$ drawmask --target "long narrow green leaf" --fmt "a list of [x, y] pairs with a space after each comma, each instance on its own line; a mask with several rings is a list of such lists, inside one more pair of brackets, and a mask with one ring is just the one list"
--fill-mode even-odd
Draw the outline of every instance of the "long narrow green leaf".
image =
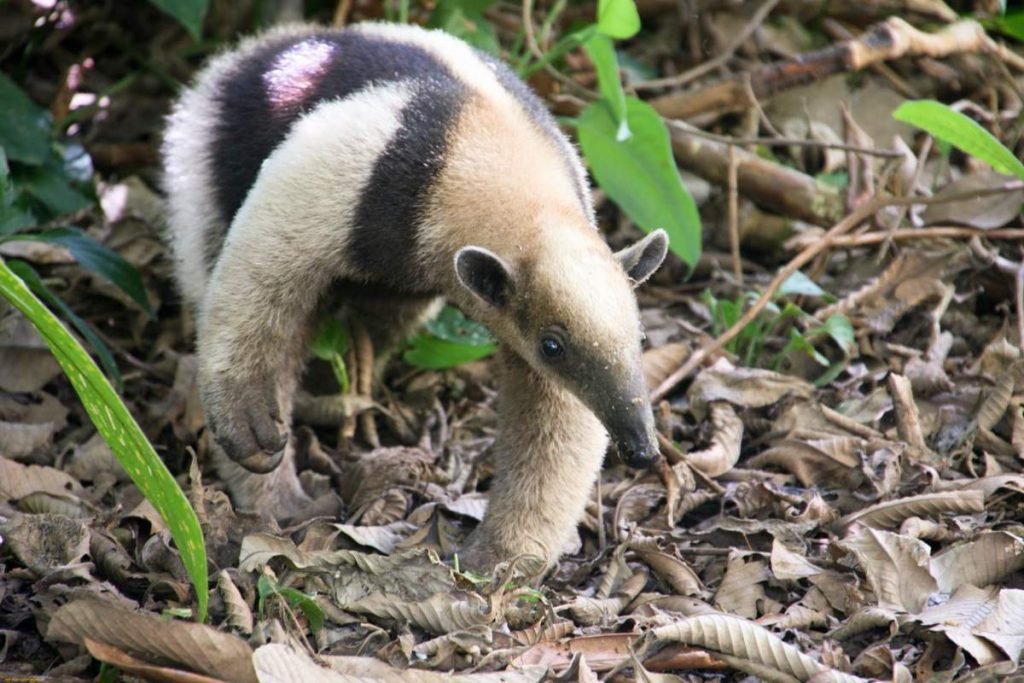
[[78, 229], [67, 227], [58, 227], [41, 233], [15, 234], [3, 239], [8, 240], [32, 240], [56, 244], [67, 248], [81, 266], [109, 280], [123, 291], [152, 318], [156, 317], [149, 303], [141, 278], [137, 270], [121, 256]]
[[27, 263], [17, 260], [8, 261], [8, 267], [29, 286], [31, 290], [69, 321], [72, 325], [94, 350], [106, 375], [112, 378], [116, 387], [121, 388], [122, 382], [118, 368], [109, 349], [100, 337], [95, 333], [90, 325], [73, 311], [67, 304], [50, 290], [35, 271]]
[[627, 141], [617, 141], [618, 126], [611, 110], [603, 100], [590, 104], [581, 114], [577, 122], [578, 138], [585, 157], [597, 182], [637, 225], [646, 231], [663, 228], [668, 232], [671, 251], [690, 265], [695, 265], [700, 254], [701, 238], [700, 218], [694, 201], [682, 184], [672, 154], [667, 130], [660, 116], [649, 104], [632, 97], [626, 97], [627, 119], [632, 135]]
[[36, 328], [66, 373], [94, 424], [133, 481], [163, 518], [179, 550], [185, 567], [193, 583], [197, 598], [197, 614], [200, 622], [206, 619], [208, 596], [208, 582], [205, 547], [198, 519], [188, 500], [131, 415], [92, 359], [57, 319], [0, 258], [0, 294], [7, 298]]
[[631, 134], [627, 123], [626, 97], [619, 75], [618, 62], [611, 39], [605, 35], [597, 33], [583, 46], [595, 67], [598, 79], [599, 90], [614, 112], [618, 126], [616, 140], [621, 142], [629, 138]]
[[920, 128], [937, 138], [989, 164], [997, 172], [1014, 175], [1024, 180], [1024, 165], [1010, 150], [975, 121], [943, 104], [933, 100], [905, 101], [893, 114], [893, 118]]

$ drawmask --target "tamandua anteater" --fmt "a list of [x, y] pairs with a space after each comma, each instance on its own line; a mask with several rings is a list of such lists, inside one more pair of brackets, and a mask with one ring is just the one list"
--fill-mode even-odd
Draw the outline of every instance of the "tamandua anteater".
[[[504, 65], [451, 36], [410, 26], [364, 24], [341, 30], [298, 25], [273, 30], [213, 59], [176, 105], [168, 123], [163, 150], [170, 207], [170, 238], [182, 294], [196, 312], [200, 394], [210, 428], [234, 467], [234, 479], [263, 478], [280, 465], [288, 438], [293, 393], [318, 311], [339, 292], [379, 335], [401, 339], [440, 296], [488, 326], [501, 341], [500, 434], [495, 445], [497, 469], [486, 516], [459, 555], [465, 566], [484, 569], [524, 552], [556, 560], [574, 533], [601, 466], [609, 435], [627, 464], [646, 466], [658, 451], [641, 366], [641, 329], [633, 287], [647, 279], [665, 257], [668, 237], [660, 230], [618, 253], [611, 253], [596, 229], [586, 176], [579, 157], [538, 98]], [[384, 294], [391, 303], [385, 310], [371, 303]]]

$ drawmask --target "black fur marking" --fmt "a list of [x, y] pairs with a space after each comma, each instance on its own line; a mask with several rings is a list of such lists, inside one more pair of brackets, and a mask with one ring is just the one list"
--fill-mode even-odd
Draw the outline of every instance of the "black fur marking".
[[422, 284], [414, 281], [417, 229], [421, 222], [426, 200], [443, 167], [448, 141], [468, 94], [464, 85], [449, 75], [439, 75], [420, 82], [411, 102], [402, 111], [400, 127], [377, 162], [357, 209], [355, 223], [348, 248], [352, 260], [372, 279], [405, 291], [422, 291]]
[[585, 211], [587, 204], [584, 193], [589, 193], [589, 188], [577, 181], [572, 159], [575, 153], [561, 132], [556, 121], [541, 98], [505, 64], [487, 53], [477, 51], [478, 56], [493, 70], [499, 82], [519, 103], [538, 127], [556, 146], [565, 163], [566, 171], [572, 175], [578, 198]]
[[[444, 66], [423, 49], [355, 31], [325, 31], [301, 36], [283, 36], [260, 47], [223, 77], [218, 101], [219, 111], [211, 153], [217, 205], [225, 226], [230, 224], [256, 179], [262, 163], [285, 138], [295, 121], [324, 101], [345, 98], [370, 84], [411, 79], [453, 81]], [[207, 239], [207, 262], [212, 267], [224, 238], [224, 232], [211, 231]], [[437, 170], [432, 168], [412, 180], [428, 180]], [[413, 225], [395, 225], [401, 231], [413, 229]], [[276, 71], [280, 75], [277, 80], [268, 77]]]

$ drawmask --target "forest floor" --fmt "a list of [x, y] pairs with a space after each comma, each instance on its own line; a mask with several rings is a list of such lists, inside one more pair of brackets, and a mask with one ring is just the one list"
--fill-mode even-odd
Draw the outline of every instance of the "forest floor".
[[[110, 679], [115, 666], [126, 681], [412, 681], [1019, 680], [1024, 627], [1024, 185], [891, 117], [908, 100], [937, 99], [971, 116], [1019, 157], [1024, 149], [1024, 54], [1008, 22], [966, 20], [937, 0], [728, 2], [640, 0], [643, 34], [619, 46], [627, 86], [668, 119], [674, 155], [702, 215], [705, 248], [692, 273], [675, 256], [638, 292], [646, 334], [645, 367], [662, 444], [661, 459], [647, 471], [628, 470], [611, 452], [571, 553], [539, 576], [515, 561], [488, 577], [459, 573], [447, 560], [486, 510], [498, 390], [488, 358], [440, 371], [392, 360], [379, 387], [341, 402], [349, 411], [332, 426], [296, 424], [301, 483], [315, 503], [286, 529], [232, 506], [208, 461], [209, 441], [197, 395], [192, 322], [177, 293], [161, 231], [165, 221], [158, 153], [163, 120], [175, 95], [208, 55], [251, 27], [259, 3], [213, 3], [200, 44], [149, 3], [0, 3], [0, 69], [87, 154], [88, 202], [43, 226], [74, 225], [117, 252], [140, 272], [154, 318], [115, 285], [80, 266], [64, 247], [37, 241], [3, 242], [0, 255], [32, 264], [46, 285], [102, 338], [119, 368], [123, 398], [197, 509], [205, 533], [211, 578], [209, 626], [191, 623], [196, 596], [163, 520], [135, 488], [91, 423], [60, 367], [24, 318], [0, 304], [0, 681]], [[530, 80], [563, 117], [575, 114], [597, 82], [583, 51]], [[641, 235], [627, 217], [596, 191], [601, 228], [615, 248]], [[502, 46], [512, 45], [523, 21], [519, 6], [497, 2], [482, 14]], [[320, 21], [380, 19], [380, 5], [359, 0], [311, 12]], [[336, 390], [330, 368], [319, 360], [306, 372], [318, 392]], [[572, 4], [550, 30], [555, 35], [593, 11]], [[953, 8], [979, 17], [989, 3], [978, 1]], [[552, 6], [537, 2], [538, 27]], [[414, 22], [430, 13], [414, 4]]]

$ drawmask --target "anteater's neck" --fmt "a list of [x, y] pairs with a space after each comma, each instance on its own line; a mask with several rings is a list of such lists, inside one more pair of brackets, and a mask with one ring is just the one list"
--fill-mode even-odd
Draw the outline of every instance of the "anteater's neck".
[[498, 464], [486, 516], [470, 548], [486, 542], [489, 550], [505, 558], [529, 552], [551, 562], [559, 556], [582, 515], [600, 469], [607, 446], [607, 437], [603, 426], [573, 394], [534, 370], [511, 350], [502, 350], [500, 360], [503, 371], [499, 410], [501, 429], [495, 448]]

